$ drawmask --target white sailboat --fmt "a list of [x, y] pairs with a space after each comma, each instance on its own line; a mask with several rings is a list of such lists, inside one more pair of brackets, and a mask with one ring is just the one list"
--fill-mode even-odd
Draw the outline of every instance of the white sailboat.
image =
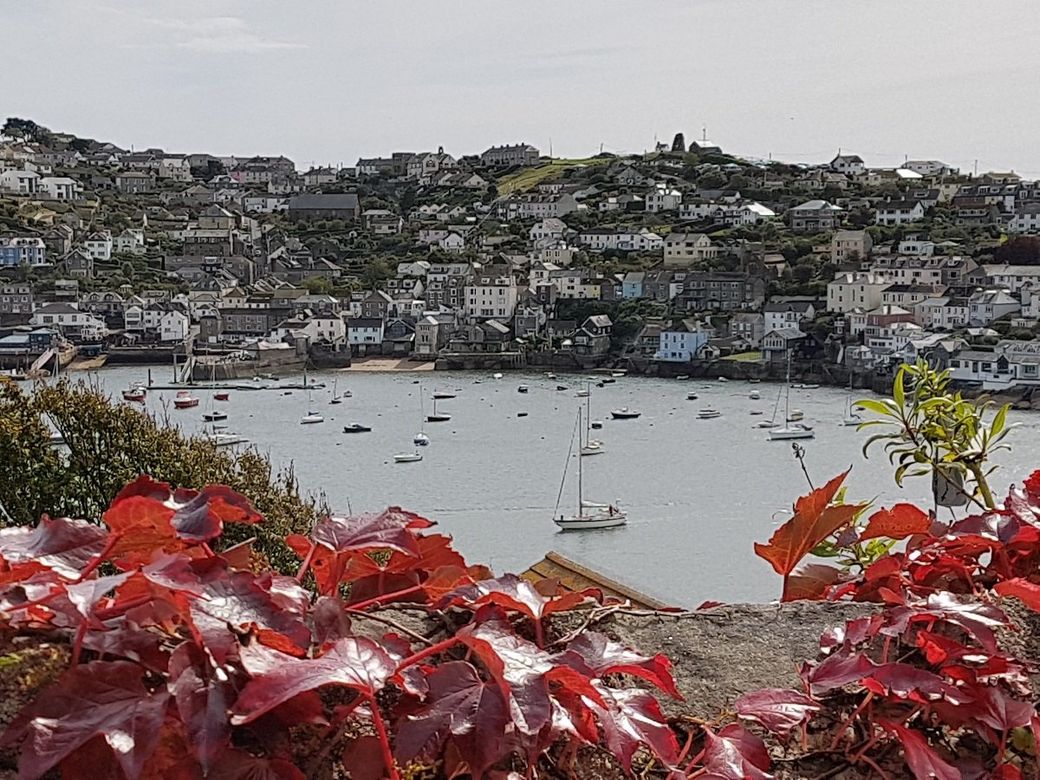
[[424, 425], [425, 419], [423, 397], [423, 390], [421, 384], [419, 389], [420, 411], [420, 430], [413, 438], [413, 443], [417, 446], [426, 446], [430, 444], [430, 438], [424, 433]]
[[[562, 514], [554, 515], [554, 521], [560, 529], [565, 531], [602, 529], [623, 526], [627, 521], [627, 514], [616, 504], [604, 504], [585, 500], [583, 492], [583, 483], [582, 458], [578, 457], [578, 505], [576, 514], [568, 517]], [[579, 439], [583, 425], [581, 409], [579, 407], [577, 423]], [[568, 452], [567, 464], [570, 464], [573, 441], [572, 437], [571, 448]], [[566, 466], [564, 472], [564, 481], [566, 478]]]
[[[783, 391], [785, 399], [785, 423], [780, 426], [771, 428], [768, 433], [769, 439], [773, 441], [784, 440], [813, 439], [815, 435], [811, 428], [800, 423], [792, 421], [792, 410], [790, 410], [790, 378], [791, 354], [788, 350], [788, 360], [786, 378]], [[799, 411], [797, 419], [801, 419]]]
[[344, 397], [349, 397], [348, 393], [344, 393], [342, 396], [337, 392], [338, 378], [334, 378], [334, 380], [332, 392], [332, 396], [329, 403], [333, 405], [341, 404]]
[[845, 413], [842, 422], [842, 426], [857, 426], [863, 422], [861, 415], [854, 411], [853, 394], [853, 377], [850, 372], [850, 378]]
[[444, 413], [438, 413], [437, 408], [437, 399], [433, 399], [433, 409], [432, 413], [426, 416], [426, 422], [445, 422], [451, 420], [451, 415]]
[[[309, 410], [300, 421], [300, 424], [313, 424], [324, 423], [324, 416], [314, 409], [313, 408], [313, 399], [312, 392], [308, 384], [308, 400]], [[305, 379], [305, 386], [306, 384], [306, 377]]]
[[584, 397], [586, 398], [586, 406], [585, 425], [583, 426], [584, 436], [584, 442], [580, 444], [580, 456], [589, 456], [604, 453], [606, 450], [601, 441], [591, 439], [591, 389], [587, 389]]

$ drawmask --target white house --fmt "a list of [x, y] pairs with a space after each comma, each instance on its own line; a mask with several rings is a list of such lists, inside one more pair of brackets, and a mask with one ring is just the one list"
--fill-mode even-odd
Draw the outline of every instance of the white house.
[[547, 281], [557, 288], [558, 298], [579, 299], [601, 299], [602, 287], [600, 280], [595, 278], [590, 278], [590, 273], [587, 269], [575, 268], [557, 268], [549, 272]]
[[87, 340], [94, 340], [102, 337], [107, 333], [107, 329], [103, 321], [91, 313], [81, 311], [74, 305], [63, 303], [54, 303], [44, 305], [36, 309], [29, 321], [31, 326], [57, 327], [66, 335], [73, 338], [78, 337]]
[[111, 259], [113, 248], [113, 240], [111, 234], [106, 231], [98, 231], [88, 236], [84, 242], [84, 247], [90, 256], [95, 260], [107, 261]]
[[916, 222], [922, 220], [925, 215], [925, 209], [919, 201], [888, 201], [878, 204], [875, 217], [875, 224], [890, 226], [894, 226]]
[[688, 362], [694, 360], [698, 356], [713, 334], [713, 330], [705, 328], [698, 322], [691, 320], [683, 320], [666, 328], [661, 329], [659, 336], [659, 347], [654, 360], [669, 362]]
[[923, 256], [933, 256], [937, 245], [932, 241], [917, 235], [913, 235], [905, 238], [899, 242], [897, 249], [898, 254], [904, 255]]
[[856, 175], [864, 173], [867, 170], [863, 160], [859, 155], [843, 155], [839, 154], [829, 164], [831, 170], [848, 175]]
[[663, 247], [663, 239], [657, 234], [646, 228], [631, 229], [592, 228], [581, 232], [578, 239], [580, 244], [594, 251], [616, 250], [621, 251], [654, 251]]
[[942, 296], [927, 299], [916, 304], [913, 308], [915, 322], [926, 329], [951, 330], [966, 327], [969, 323], [969, 307], [967, 299]]
[[988, 279], [993, 286], [1006, 288], [1013, 293], [1017, 293], [1024, 287], [1040, 288], [1040, 266], [1015, 265], [1003, 264], [999, 265], [992, 264], [983, 266]]
[[1007, 227], [1008, 231], [1014, 233], [1035, 233], [1040, 232], [1040, 203], [1024, 203], [1016, 209], [1013, 216], [1008, 220]]
[[145, 253], [145, 241], [143, 229], [135, 228], [127, 228], [113, 239], [113, 251], [117, 253], [141, 255]]
[[65, 201], [70, 200], [74, 200], [82, 189], [81, 185], [72, 178], [64, 177], [44, 177], [39, 180], [39, 192], [49, 199]]
[[23, 195], [34, 195], [38, 193], [40, 176], [35, 171], [21, 170], [11, 170], [0, 173], [0, 191]]
[[513, 316], [518, 299], [519, 291], [516, 281], [512, 274], [489, 269], [474, 276], [464, 287], [464, 312], [468, 317], [478, 320], [495, 319], [507, 323]]
[[807, 320], [811, 320], [815, 317], [816, 311], [813, 301], [805, 300], [780, 300], [767, 302], [763, 308], [765, 318], [764, 329], [766, 333], [791, 329], [800, 330], [800, 322]]
[[678, 208], [682, 201], [682, 193], [676, 189], [668, 187], [662, 184], [657, 184], [654, 188], [647, 193], [645, 197], [645, 211], [652, 212], [672, 211]]
[[969, 323], [974, 326], [986, 325], [1002, 317], [1019, 312], [1021, 308], [1020, 302], [1004, 290], [985, 290], [974, 293], [968, 300], [969, 310]]
[[882, 304], [882, 291], [892, 283], [886, 279], [873, 273], [842, 273], [827, 285], [827, 310], [832, 312], [847, 313], [857, 308], [873, 310]]
[[190, 319], [186, 314], [178, 310], [171, 310], [164, 313], [159, 320], [159, 333], [160, 341], [167, 342], [184, 342], [188, 335], [190, 330]]
[[719, 248], [715, 246], [707, 235], [702, 233], [691, 233], [673, 232], [666, 235], [663, 242], [663, 256], [665, 265], [683, 265], [705, 261], [711, 259], [717, 258], [719, 254]]
[[384, 320], [377, 318], [351, 318], [347, 324], [347, 340], [353, 353], [363, 355], [373, 350], [379, 351], [383, 336]]
[[529, 232], [529, 238], [532, 242], [548, 238], [559, 238], [563, 236], [567, 229], [566, 224], [558, 218], [554, 218], [550, 217], [535, 223], [531, 228]]
[[446, 252], [457, 253], [462, 251], [465, 246], [465, 240], [461, 234], [452, 231], [436, 242], [438, 247]]

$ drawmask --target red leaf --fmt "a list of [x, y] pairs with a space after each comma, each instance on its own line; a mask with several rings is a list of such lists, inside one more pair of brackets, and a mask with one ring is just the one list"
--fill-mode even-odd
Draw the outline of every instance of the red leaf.
[[532, 643], [516, 635], [504, 617], [495, 617], [472, 624], [457, 632], [458, 639], [471, 648], [499, 684], [510, 706], [510, 715], [516, 728], [526, 735], [536, 735], [550, 720], [551, 710], [546, 675], [553, 667], [551, 656]]
[[898, 503], [890, 509], [881, 509], [870, 517], [866, 528], [860, 536], [860, 541], [876, 538], [885, 537], [893, 539], [901, 539], [920, 534], [929, 534], [931, 527], [931, 520], [927, 514], [912, 504], [906, 503]]
[[646, 746], [667, 766], [672, 766], [677, 762], [678, 746], [675, 735], [661, 711], [658, 701], [648, 692], [640, 689], [615, 689], [593, 682], [606, 706], [602, 706], [587, 697], [584, 702], [596, 713], [602, 729], [606, 746], [627, 771], [631, 771], [631, 758], [640, 745]]
[[280, 758], [264, 758], [253, 756], [240, 750], [228, 750], [223, 753], [210, 772], [210, 777], [226, 780], [307, 780], [306, 775], [291, 762]]
[[25, 737], [19, 762], [21, 777], [39, 777], [96, 736], [102, 736], [113, 751], [115, 759], [128, 777], [138, 777], [145, 762], [156, 748], [168, 699], [165, 688], [151, 693], [142, 683], [142, 669], [129, 661], [95, 662], [70, 668], [57, 682], [35, 698], [17, 717], [4, 736], [5, 743]]
[[639, 677], [652, 683], [677, 699], [683, 698], [675, 685], [671, 672], [671, 663], [662, 653], [649, 658], [614, 642], [603, 634], [588, 632], [580, 635], [568, 644], [566, 651], [559, 656], [559, 661], [591, 677], [600, 677], [612, 673], [623, 673]]
[[838, 653], [827, 657], [816, 666], [808, 670], [803, 669], [802, 677], [808, 683], [812, 696], [819, 696], [835, 689], [854, 682], [858, 683], [876, 667], [870, 659], [859, 653], [854, 654]]
[[879, 725], [897, 736], [902, 744], [906, 763], [917, 780], [961, 780], [961, 772], [941, 758], [933, 749], [922, 734], [894, 722], [879, 720]]
[[[813, 548], [841, 527], [849, 523], [862, 507], [861, 505], [829, 505], [847, 475], [847, 470], [833, 479], [824, 486], [801, 498], [796, 502], [794, 516], [775, 531], [767, 544], [755, 544], [756, 554], [770, 562], [776, 572], [786, 578]], [[785, 591], [784, 600], [788, 597]]]
[[797, 571], [791, 574], [788, 579], [785, 594], [785, 601], [804, 600], [821, 600], [825, 598], [830, 587], [840, 579], [842, 572], [837, 568], [821, 564], [812, 563], [799, 567]]
[[954, 704], [966, 704], [972, 701], [970, 694], [947, 682], [937, 675], [933, 673], [906, 663], [886, 663], [878, 666], [863, 679], [863, 686], [876, 693], [894, 695], [901, 698], [909, 698], [919, 701], [929, 701], [942, 697]]
[[[250, 722], [299, 694], [328, 685], [342, 686], [370, 695], [380, 690], [394, 670], [394, 661], [378, 644], [367, 638], [349, 637], [338, 640], [323, 656], [312, 659], [296, 659], [286, 655], [280, 664], [270, 666], [247, 684], [232, 708], [232, 724], [239, 725]], [[247, 654], [250, 648], [244, 648], [241, 653]]]
[[342, 765], [348, 769], [350, 780], [383, 780], [386, 775], [386, 768], [379, 739], [375, 736], [363, 736], [354, 737], [348, 744], [342, 754], [341, 761]]
[[175, 650], [170, 659], [169, 670], [169, 688], [175, 700], [179, 714], [195, 754], [205, 773], [228, 743], [230, 734], [227, 710], [231, 691], [229, 684], [211, 676], [207, 679], [200, 672], [201, 663], [196, 650], [186, 641]]
[[428, 677], [430, 692], [425, 706], [415, 714], [408, 716], [399, 722], [395, 742], [396, 757], [404, 764], [418, 757], [434, 758], [440, 755], [446, 741], [451, 740], [469, 766], [470, 773], [475, 777], [481, 777], [485, 769], [503, 757], [505, 750], [505, 733], [510, 721], [505, 700], [498, 685], [482, 680], [473, 666], [463, 661], [451, 661], [438, 666]]
[[33, 563], [53, 570], [69, 579], [74, 579], [104, 548], [109, 534], [105, 529], [84, 520], [61, 518], [53, 519], [44, 514], [36, 528], [13, 527], [0, 529], [0, 557], [12, 566]]
[[820, 705], [804, 694], [790, 689], [764, 689], [739, 697], [735, 703], [735, 711], [739, 717], [757, 722], [773, 733], [786, 738], [792, 729], [809, 720], [813, 713], [820, 710]]
[[366, 514], [349, 517], [326, 517], [316, 524], [311, 535], [313, 541], [337, 553], [378, 549], [388, 549], [415, 556], [420, 553], [414, 530], [430, 527], [433, 523], [418, 516], [396, 508], [389, 508], [378, 514]]
[[1034, 707], [1030, 702], [1013, 699], [1001, 689], [990, 685], [975, 686], [972, 692], [975, 702], [972, 711], [973, 718], [996, 730], [1003, 731], [1026, 726], [1036, 714]]
[[122, 501], [135, 497], [142, 498], [160, 504], [170, 511], [169, 525], [178, 537], [192, 542], [206, 542], [222, 534], [224, 522], [254, 524], [263, 520], [247, 499], [224, 485], [210, 485], [199, 491], [182, 488], [172, 489], [168, 483], [155, 481], [145, 474], [121, 490], [112, 503], [110, 510]]
[[460, 605], [474, 610], [483, 604], [496, 604], [502, 607], [519, 612], [534, 620], [538, 620], [552, 613], [569, 610], [582, 603], [592, 596], [592, 591], [566, 593], [557, 597], [549, 598], [543, 595], [529, 582], [513, 574], [508, 574], [496, 579], [485, 580], [459, 588], [445, 595], [437, 605], [436, 609], [443, 609], [449, 606]]
[[1040, 585], [1022, 578], [1017, 578], [998, 583], [994, 587], [994, 591], [1001, 596], [1008, 597], [1016, 597], [1032, 610], [1040, 612]]
[[221, 578], [205, 584], [202, 596], [192, 600], [190, 607], [191, 620], [202, 642], [213, 655], [218, 664], [223, 664], [239, 642], [232, 630], [242, 633], [257, 628], [261, 641], [286, 652], [303, 653], [310, 645], [311, 633], [300, 615], [286, 608], [260, 587], [256, 579], [250, 572], [234, 571]]
[[705, 743], [703, 768], [697, 776], [713, 780], [770, 780], [772, 776], [764, 772], [770, 765], [770, 760], [765, 746], [761, 739], [742, 728], [739, 724], [729, 724], [716, 735], [708, 728], [704, 727]]

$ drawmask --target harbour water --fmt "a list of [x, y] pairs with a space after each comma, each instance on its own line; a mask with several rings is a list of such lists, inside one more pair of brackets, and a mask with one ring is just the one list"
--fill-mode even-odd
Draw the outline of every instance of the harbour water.
[[[399, 504], [437, 521], [471, 562], [485, 562], [498, 572], [520, 571], [552, 549], [677, 605], [694, 606], [704, 600], [767, 601], [776, 598], [781, 583], [767, 563], [754, 556], [752, 543], [766, 540], [809, 486], [789, 442], [771, 442], [756, 423], [771, 416], [779, 389], [778, 385], [624, 377], [591, 393], [592, 419], [604, 422], [594, 434], [607, 451], [583, 460], [586, 499], [620, 502], [630, 515], [627, 527], [562, 534], [552, 522], [553, 513], [573, 513], [578, 500], [572, 462], [559, 510], [555, 510], [578, 407], [587, 401], [574, 395], [588, 378], [564, 375], [553, 381], [540, 374], [508, 373], [500, 380], [481, 373], [365, 373], [345, 371], [310, 374], [327, 387], [317, 390], [230, 391], [230, 401], [213, 405], [228, 413], [227, 425], [281, 466], [292, 462], [305, 492], [323, 492], [336, 511], [368, 511]], [[930, 504], [927, 480], [909, 480], [902, 491], [893, 483], [892, 469], [880, 449], [864, 460], [860, 450], [868, 433], [840, 425], [848, 392], [833, 388], [791, 391], [791, 407], [801, 409], [816, 438], [804, 441], [806, 467], [816, 486], [850, 466], [849, 500], [873, 500], [876, 506], [907, 500]], [[1009, 418], [1020, 426], [1009, 438], [1014, 450], [1000, 454], [993, 488], [1001, 492], [1039, 466], [1035, 457], [1040, 415], [1013, 412]], [[173, 411], [173, 390], [154, 390], [148, 394], [147, 409], [161, 413], [166, 406], [173, 422], [187, 432], [200, 431], [212, 391], [200, 385], [194, 392], [202, 401], [196, 409]], [[451, 414], [451, 421], [422, 424], [432, 444], [416, 449], [411, 441], [420, 428], [420, 386], [430, 413], [432, 391], [454, 392], [456, 398], [438, 401], [438, 412]], [[145, 379], [146, 368], [111, 368], [89, 375], [115, 397], [133, 381]], [[637, 420], [612, 420], [609, 410], [626, 406], [642, 413]], [[329, 404], [334, 379], [353, 395], [337, 405]], [[420, 450], [422, 462], [394, 464], [393, 455]], [[299, 424], [310, 408], [326, 416], [324, 424]], [[371, 433], [343, 434], [343, 426], [354, 422], [373, 427]], [[697, 419], [700, 408], [717, 408], [723, 415], [714, 419]]]

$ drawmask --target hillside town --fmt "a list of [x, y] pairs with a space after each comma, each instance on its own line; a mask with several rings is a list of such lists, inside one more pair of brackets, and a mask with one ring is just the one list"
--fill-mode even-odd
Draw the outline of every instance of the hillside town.
[[899, 168], [875, 168], [845, 150], [817, 165], [734, 157], [704, 135], [687, 143], [682, 133], [642, 154], [558, 159], [523, 141], [463, 152], [385, 150], [350, 167], [300, 167], [285, 156], [235, 157], [119, 146], [43, 128], [30, 120], [7, 119], [0, 141], [0, 367], [16, 373], [81, 360], [124, 362], [181, 361], [191, 376], [248, 376], [259, 367], [275, 371], [305, 363], [331, 367], [376, 359], [434, 362], [439, 369], [543, 366], [557, 370], [615, 367], [667, 376], [745, 371], [781, 377], [791, 355], [799, 375], [840, 385], [857, 376], [888, 378], [899, 364], [926, 357], [966, 386], [988, 391], [1040, 385], [1040, 184], [1008, 171], [962, 171], [937, 160], [907, 160]]

